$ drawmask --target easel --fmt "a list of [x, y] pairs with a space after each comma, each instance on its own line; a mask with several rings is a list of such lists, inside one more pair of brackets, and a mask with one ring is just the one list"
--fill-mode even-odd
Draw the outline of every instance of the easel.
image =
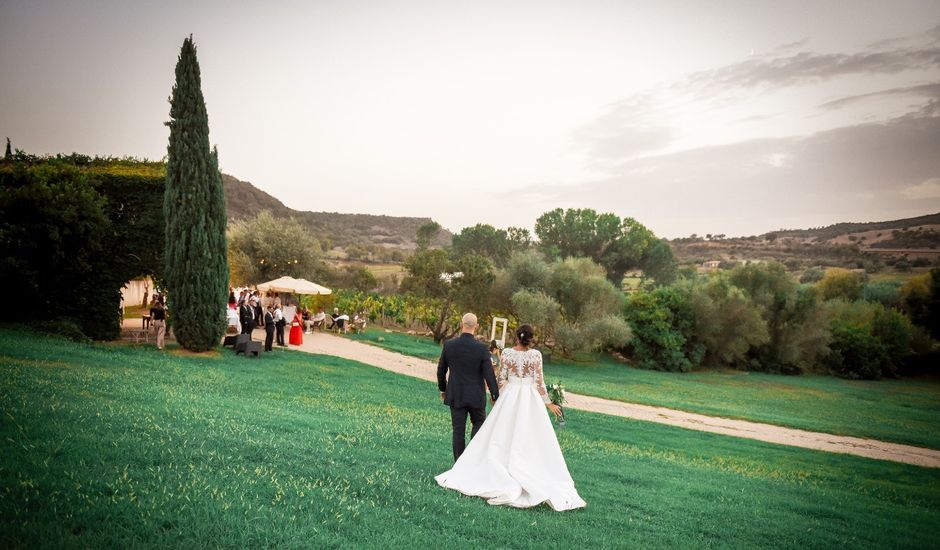
[[[497, 345], [501, 350], [505, 347], [507, 328], [508, 328], [508, 319], [498, 317], [494, 317], [492, 321], [491, 334], [490, 341], [496, 340]], [[497, 330], [497, 326], [500, 322], [502, 325], [501, 335], [499, 339], [496, 338]]]

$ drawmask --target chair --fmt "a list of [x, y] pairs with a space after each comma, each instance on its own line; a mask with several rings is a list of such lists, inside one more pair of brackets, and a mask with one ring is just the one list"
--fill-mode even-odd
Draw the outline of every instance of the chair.
[[244, 353], [246, 357], [252, 355], [256, 357], [260, 357], [262, 349], [261, 342], [256, 342], [251, 339], [250, 335], [244, 334], [237, 336], [235, 344], [235, 351], [236, 355]]

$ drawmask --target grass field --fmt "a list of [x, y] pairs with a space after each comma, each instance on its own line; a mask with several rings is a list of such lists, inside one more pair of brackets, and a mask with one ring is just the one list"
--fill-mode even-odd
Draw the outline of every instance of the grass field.
[[[623, 401], [668, 407], [705, 414], [751, 420], [829, 433], [866, 437], [940, 449], [940, 380], [926, 379], [855, 381], [823, 376], [787, 376], [735, 371], [686, 373], [666, 373], [633, 368], [598, 354], [589, 362], [555, 361], [545, 366], [547, 381], [562, 381], [568, 391]], [[401, 353], [437, 361], [441, 349], [428, 338], [371, 330], [355, 338]]]
[[449, 417], [432, 384], [336, 358], [281, 351], [258, 360], [223, 354], [200, 358], [146, 347], [90, 345], [38, 338], [24, 332], [0, 330], [0, 364], [3, 368], [0, 431], [6, 446], [0, 476], [1, 547], [153, 546], [447, 548], [518, 547], [763, 547], [830, 548], [834, 546], [913, 548], [934, 546], [940, 535], [940, 471], [798, 449], [573, 411], [559, 439], [587, 509], [557, 515], [544, 507], [527, 510], [499, 508], [436, 486], [432, 477], [450, 466]]

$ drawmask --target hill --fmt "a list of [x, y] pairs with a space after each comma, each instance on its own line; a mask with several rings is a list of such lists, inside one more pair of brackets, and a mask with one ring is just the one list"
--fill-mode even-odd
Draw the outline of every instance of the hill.
[[910, 263], [925, 266], [940, 261], [940, 212], [906, 219], [858, 223], [839, 223], [823, 227], [806, 229], [784, 229], [757, 236], [727, 238], [723, 235], [692, 236], [669, 241], [680, 263], [697, 264], [710, 260], [723, 262], [727, 265], [742, 261], [777, 260], [794, 270], [812, 266], [835, 266], [876, 271], [885, 265], [903, 267]]
[[[324, 212], [299, 211], [287, 207], [279, 200], [251, 184], [224, 173], [222, 177], [229, 220], [250, 218], [265, 210], [269, 210], [277, 218], [294, 218], [309, 228], [327, 248], [339, 248], [345, 250], [355, 245], [359, 248], [378, 247], [389, 249], [414, 249], [416, 245], [416, 233], [419, 227], [434, 220], [430, 218]], [[450, 245], [452, 234], [443, 228], [434, 244], [442, 246]]]

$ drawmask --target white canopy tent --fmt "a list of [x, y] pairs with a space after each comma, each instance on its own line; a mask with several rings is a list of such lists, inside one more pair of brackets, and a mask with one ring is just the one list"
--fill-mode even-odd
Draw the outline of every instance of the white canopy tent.
[[297, 279], [287, 276], [256, 285], [262, 291], [288, 292], [296, 294], [309, 295], [327, 295], [332, 293], [331, 289], [322, 286], [305, 279]]

